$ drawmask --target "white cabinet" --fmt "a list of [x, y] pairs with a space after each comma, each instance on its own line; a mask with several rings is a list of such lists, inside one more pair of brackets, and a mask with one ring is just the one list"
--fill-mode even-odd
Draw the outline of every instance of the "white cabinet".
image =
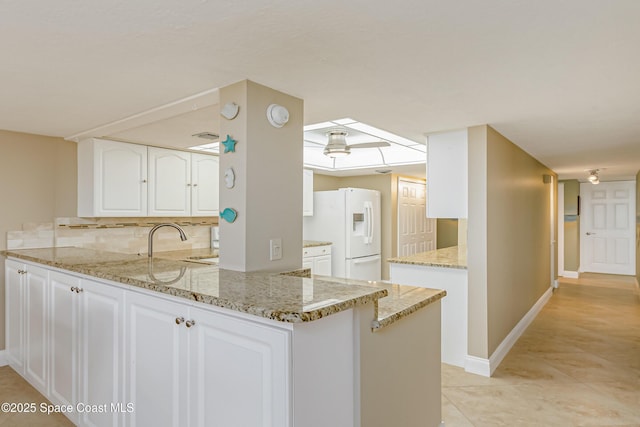
[[136, 411], [129, 414], [129, 426], [162, 425], [179, 426], [288, 426], [289, 422], [289, 332], [217, 313], [158, 297], [131, 292], [127, 298], [127, 352], [126, 401], [134, 403]]
[[24, 264], [11, 260], [5, 260], [5, 320], [6, 324], [5, 347], [6, 356], [9, 364], [14, 370], [22, 375], [24, 374], [24, 293], [23, 278]]
[[148, 216], [189, 216], [191, 209], [191, 156], [188, 152], [152, 147], [148, 147], [148, 181], [149, 185], [148, 198]]
[[215, 216], [219, 215], [219, 157], [203, 154], [191, 153], [191, 175], [192, 179], [191, 206], [191, 216]]
[[313, 216], [314, 207], [313, 200], [313, 179], [314, 177], [313, 170], [303, 169], [303, 216]]
[[324, 245], [322, 246], [318, 246], [303, 248], [303, 268], [311, 268], [311, 274], [331, 276], [332, 274], [331, 249], [331, 245]]
[[78, 217], [138, 217], [147, 215], [147, 146], [98, 139], [90, 139], [78, 143]]
[[6, 352], [9, 365], [17, 372], [24, 376], [32, 385], [42, 393], [47, 394], [48, 374], [48, 365], [47, 356], [48, 342], [47, 301], [48, 289], [47, 285], [48, 273], [45, 269], [31, 265], [7, 259], [5, 267], [6, 299]]
[[124, 330], [123, 314], [124, 290], [101, 283], [83, 279], [78, 294], [80, 323], [78, 344], [79, 356], [79, 402], [88, 405], [106, 405], [106, 412], [96, 412], [86, 411], [80, 414], [80, 426], [114, 426], [123, 425], [123, 412], [112, 409], [111, 404], [124, 403], [121, 390], [123, 386]]
[[211, 155], [98, 139], [91, 139], [78, 143], [78, 216], [90, 217], [199, 216], [211, 216], [218, 215], [219, 207], [218, 186], [219, 158]]
[[426, 167], [427, 185], [427, 207], [426, 216], [430, 218], [467, 218], [468, 180], [468, 134], [467, 129], [456, 131], [430, 135], [427, 139], [427, 163]]
[[82, 426], [113, 426], [122, 425], [122, 414], [117, 411], [112, 411], [111, 403], [123, 402], [121, 390], [122, 380], [123, 325], [121, 312], [124, 293], [123, 289], [56, 272], [51, 272], [49, 284], [50, 294], [49, 300], [51, 343], [48, 353], [51, 371], [48, 397], [54, 404], [65, 405], [106, 405], [106, 411], [75, 411], [66, 415], [74, 422]]
[[48, 330], [48, 271], [40, 267], [24, 264], [24, 272], [25, 326], [24, 333], [25, 354], [24, 371], [25, 377], [32, 385], [42, 393], [47, 394], [48, 378], [48, 341], [49, 337]]

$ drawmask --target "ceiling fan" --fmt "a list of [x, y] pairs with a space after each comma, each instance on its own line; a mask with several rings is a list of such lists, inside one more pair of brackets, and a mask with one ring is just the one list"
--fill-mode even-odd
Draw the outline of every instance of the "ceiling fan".
[[334, 158], [346, 156], [350, 154], [351, 149], [362, 148], [377, 148], [391, 146], [388, 142], [380, 140], [381, 141], [368, 142], [348, 145], [346, 141], [346, 136], [348, 133], [346, 129], [337, 127], [327, 131], [328, 141], [323, 152], [324, 155]]

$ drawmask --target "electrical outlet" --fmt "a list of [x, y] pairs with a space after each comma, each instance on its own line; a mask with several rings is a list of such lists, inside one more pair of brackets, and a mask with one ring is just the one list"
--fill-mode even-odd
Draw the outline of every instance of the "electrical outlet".
[[282, 259], [282, 239], [280, 238], [273, 238], [275, 239], [270, 239], [270, 259], [271, 261], [278, 260]]

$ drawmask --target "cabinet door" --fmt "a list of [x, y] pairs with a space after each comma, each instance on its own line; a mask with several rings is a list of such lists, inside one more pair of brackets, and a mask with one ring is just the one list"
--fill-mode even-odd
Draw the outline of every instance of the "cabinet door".
[[314, 257], [314, 263], [313, 274], [319, 275], [332, 276], [331, 265], [331, 254]]
[[37, 389], [47, 396], [48, 373], [48, 273], [45, 269], [31, 265], [25, 265], [26, 272], [24, 284], [25, 310], [25, 364], [24, 368], [25, 378]]
[[115, 287], [83, 279], [81, 285], [79, 296], [80, 322], [80, 339], [79, 343], [80, 359], [79, 363], [80, 371], [79, 402], [88, 405], [107, 405], [107, 412], [84, 412], [80, 414], [80, 425], [87, 426], [116, 426], [121, 424], [122, 415], [116, 411], [111, 411], [110, 404], [122, 402], [123, 372], [122, 366], [123, 348], [123, 314], [124, 290]]
[[[75, 405], [78, 401], [78, 365], [79, 361], [78, 348], [78, 309], [80, 296], [73, 290], [80, 287], [80, 279], [72, 276], [56, 272], [50, 272], [50, 291], [49, 318], [51, 339], [50, 344], [50, 393], [49, 397], [52, 403], [60, 405]], [[69, 414], [71, 420], [77, 423], [77, 412]]]
[[193, 307], [191, 318], [196, 323], [187, 331], [190, 342], [189, 369], [190, 380], [189, 398], [191, 405], [190, 415], [194, 417], [189, 424], [202, 427], [217, 426], [223, 427], [246, 426], [290, 426], [290, 398], [289, 375], [290, 357], [288, 349], [290, 339], [287, 331], [207, 311]]
[[308, 268], [311, 269], [311, 274], [315, 274], [313, 262], [313, 257], [302, 258], [302, 268], [304, 269]]
[[94, 177], [95, 181], [94, 196], [96, 211], [94, 216], [147, 216], [147, 146], [103, 140], [95, 140], [94, 167]]
[[178, 427], [187, 425], [187, 409], [186, 377], [185, 355], [187, 351], [185, 339], [186, 335], [185, 319], [188, 315], [188, 306], [163, 299], [131, 292], [127, 296], [126, 310], [127, 314], [127, 346], [126, 401], [134, 403], [135, 411], [130, 414], [128, 425], [141, 427], [152, 426], [173, 426]]
[[190, 153], [174, 150], [152, 147], [148, 147], [149, 157], [149, 206], [148, 215], [153, 216], [190, 216], [191, 194], [191, 168]]
[[191, 153], [192, 165], [192, 193], [191, 216], [217, 216], [219, 213], [219, 157], [208, 155]]
[[9, 365], [17, 372], [22, 375], [24, 372], [24, 288], [22, 282], [24, 264], [9, 259], [5, 261], [5, 298], [6, 344], [5, 342], [6, 353]]
[[308, 169], [304, 169], [303, 172], [303, 216], [313, 216], [313, 211], [314, 207], [313, 202], [313, 171]]

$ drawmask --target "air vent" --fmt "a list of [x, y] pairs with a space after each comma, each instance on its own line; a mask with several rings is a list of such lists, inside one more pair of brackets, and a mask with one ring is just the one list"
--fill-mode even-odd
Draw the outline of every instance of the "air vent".
[[202, 133], [193, 134], [192, 136], [209, 140], [217, 140], [219, 139], [219, 135], [214, 133], [208, 132], [200, 132]]

